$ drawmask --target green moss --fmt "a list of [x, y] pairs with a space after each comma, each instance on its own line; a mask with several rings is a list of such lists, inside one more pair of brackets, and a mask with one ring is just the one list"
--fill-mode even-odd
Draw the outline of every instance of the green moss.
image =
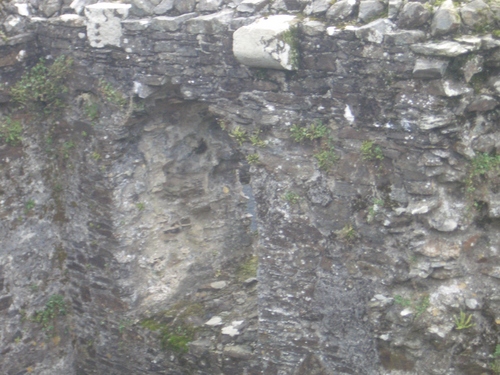
[[258, 257], [254, 255], [245, 260], [238, 268], [236, 274], [238, 278], [239, 281], [243, 281], [249, 278], [258, 276], [257, 275], [258, 263]]
[[185, 323], [187, 318], [195, 316], [203, 316], [205, 312], [203, 305], [196, 303], [191, 303], [187, 301], [180, 301], [170, 309], [158, 315], [145, 319], [140, 322], [140, 326], [149, 330], [158, 332], [159, 334], [161, 348], [165, 350], [170, 350], [179, 353], [185, 353], [188, 349], [188, 343], [193, 340], [197, 329], [193, 326]]

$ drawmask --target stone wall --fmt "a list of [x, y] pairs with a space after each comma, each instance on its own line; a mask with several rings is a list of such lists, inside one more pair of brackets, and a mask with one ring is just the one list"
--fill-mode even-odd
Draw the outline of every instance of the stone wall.
[[[495, 38], [497, 7], [477, 1], [460, 5], [368, 1], [355, 2], [249, 1], [132, 3], [130, 7], [98, 4], [82, 8], [62, 4], [48, 19], [18, 17], [23, 28], [7, 30], [0, 63], [2, 81], [12, 83], [41, 56], [72, 55], [75, 61], [70, 83], [70, 104], [56, 133], [61, 145], [84, 130], [92, 138], [79, 140], [69, 158], [75, 167], [69, 169], [66, 160], [44, 161], [42, 129], [50, 130], [50, 121], [26, 119], [23, 149], [3, 145], [4, 177], [8, 189], [3, 209], [13, 226], [4, 228], [8, 252], [24, 259], [37, 259], [18, 248], [19, 238], [30, 238], [30, 247], [56, 251], [61, 242], [67, 254], [59, 268], [40, 260], [46, 281], [63, 272], [43, 293], [26, 294], [32, 280], [2, 290], [0, 305], [9, 322], [2, 330], [5, 373], [34, 366], [39, 373], [58, 362], [66, 375], [74, 364], [76, 373], [317, 374], [479, 374], [495, 371], [498, 315], [497, 185], [499, 161], [496, 156], [498, 42]], [[299, 56], [296, 71], [242, 66], [233, 53], [233, 32], [270, 13], [298, 15], [292, 41], [283, 39]], [[21, 309], [33, 313], [56, 291], [72, 302], [70, 337], [51, 344], [33, 322], [21, 322]], [[146, 328], [145, 318], [164, 324], [183, 319], [197, 330], [186, 354], [160, 350], [157, 337]], [[58, 200], [50, 196], [51, 177], [34, 177], [23, 170], [43, 170], [46, 163], [65, 179], [65, 224], [54, 223]], [[36, 199], [55, 206], [22, 220], [15, 217], [23, 205], [22, 197], [35, 196], [35, 180], [46, 181]], [[5, 286], [23, 278], [27, 265], [2, 255]], [[243, 283], [237, 273], [253, 251], [259, 257], [257, 293], [252, 278]], [[53, 357], [17, 363], [18, 353], [30, 353], [32, 341], [49, 342], [41, 351]], [[107, 103], [103, 81], [125, 95], [124, 104]], [[99, 119], [91, 120], [85, 112], [85, 100], [101, 101]], [[4, 116], [11, 112], [8, 85], [0, 94]], [[39, 336], [17, 335], [16, 323]], [[13, 189], [27, 190], [15, 200]], [[97, 34], [107, 29], [105, 40]], [[256, 218], [257, 234], [251, 233]]]

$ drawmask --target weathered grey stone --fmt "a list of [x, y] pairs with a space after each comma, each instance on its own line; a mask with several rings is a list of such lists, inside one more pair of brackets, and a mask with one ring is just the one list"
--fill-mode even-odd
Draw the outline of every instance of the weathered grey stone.
[[2, 311], [8, 309], [12, 303], [12, 296], [2, 296], [4, 297], [0, 297], [0, 311]]
[[233, 53], [240, 63], [254, 67], [293, 70], [296, 69], [291, 58], [291, 46], [281, 39], [281, 35], [292, 28], [297, 21], [294, 16], [281, 15], [283, 16], [273, 16], [266, 19], [261, 19], [248, 26], [241, 27], [233, 35]]
[[480, 0], [474, 0], [471, 2], [466, 4], [460, 9], [460, 13], [463, 23], [467, 26], [472, 28], [477, 27], [481, 27], [493, 21], [493, 16], [491, 11], [489, 7], [484, 1]]
[[269, 3], [269, 0], [243, 0], [236, 8], [238, 12], [247, 13], [252, 13], [257, 12], [263, 8], [263, 7]]
[[461, 252], [461, 247], [456, 243], [447, 241], [443, 239], [437, 238], [429, 239], [421, 246], [416, 248], [415, 251], [425, 256], [433, 258], [437, 258], [443, 260], [447, 260], [456, 259], [460, 256]]
[[153, 22], [149, 19], [138, 19], [128, 20], [128, 19], [121, 22], [123, 28], [127, 30], [134, 31], [143, 31], [147, 29], [152, 23]]
[[359, 4], [358, 20], [362, 22], [368, 22], [378, 17], [383, 13], [385, 9], [385, 5], [382, 1], [376, 0], [361, 0]]
[[402, 1], [404, 0], [389, 0], [388, 5], [388, 18], [392, 20], [396, 19], [399, 14], [404, 2]]
[[451, 124], [455, 121], [455, 117], [451, 114], [441, 115], [434, 115], [428, 114], [430, 115], [424, 115], [420, 117], [418, 121], [418, 125], [421, 130], [430, 130], [447, 126]]
[[24, 29], [26, 25], [23, 21], [22, 17], [15, 15], [9, 15], [5, 20], [3, 23], [4, 28], [7, 33], [20, 33]]
[[489, 35], [482, 36], [481, 39], [481, 49], [484, 50], [494, 49], [495, 48], [500, 47], [500, 40], [495, 38], [493, 38], [491, 34], [487, 34]]
[[222, 325], [224, 324], [221, 317], [217, 316], [215, 316], [213, 317], [205, 323], [205, 325], [212, 326], [217, 326]]
[[172, 32], [174, 31], [178, 31], [184, 23], [188, 20], [193, 18], [197, 16], [197, 14], [193, 12], [193, 13], [184, 14], [176, 17], [161, 16], [155, 17], [151, 19], [151, 27], [155, 30]]
[[464, 74], [464, 78], [467, 83], [471, 80], [474, 75], [483, 71], [483, 67], [484, 59], [481, 55], [475, 55], [468, 59], [467, 60], [462, 68], [463, 74]]
[[420, 201], [414, 201], [409, 204], [405, 211], [412, 215], [421, 215], [426, 214], [436, 209], [439, 205], [439, 201], [436, 199], [424, 199]]
[[73, 0], [73, 2], [71, 2], [70, 7], [71, 8], [78, 14], [80, 15], [83, 14], [85, 6], [89, 5], [94, 4], [98, 1], [96, 0]]
[[316, 36], [320, 35], [324, 33], [326, 29], [326, 25], [322, 22], [314, 20], [305, 20], [302, 24], [302, 31], [305, 35], [312, 36]]
[[129, 0], [132, 6], [130, 10], [130, 14], [134, 16], [141, 17], [146, 17], [144, 16], [152, 15], [154, 12], [155, 5], [148, 0]]
[[199, 0], [198, 4], [197, 5], [197, 10], [203, 12], [214, 12], [220, 10], [219, 6], [220, 7], [222, 3], [222, 0]]
[[493, 110], [498, 104], [497, 100], [491, 96], [487, 95], [481, 95], [476, 98], [467, 106], [466, 111], [471, 112], [481, 112]]
[[183, 14], [184, 13], [189, 13], [194, 11], [195, 9], [196, 4], [197, 0], [174, 0], [174, 9], [176, 9], [179, 13]]
[[305, 11], [304, 9], [304, 14], [308, 15], [312, 15], [324, 13], [329, 9], [331, 5], [332, 5], [330, 0], [312, 0], [310, 4], [306, 6]]
[[225, 356], [237, 359], [250, 359], [253, 355], [251, 348], [247, 346], [243, 345], [228, 345], [224, 347], [223, 354]]
[[397, 23], [398, 27], [411, 29], [416, 28], [425, 24], [429, 20], [431, 16], [431, 12], [422, 4], [418, 2], [407, 2], [404, 6], [400, 13], [399, 18]]
[[226, 281], [215, 281], [217, 282], [213, 282], [210, 284], [210, 288], [219, 290], [225, 288], [228, 284], [228, 282]]
[[395, 45], [408, 45], [420, 42], [426, 39], [425, 32], [418, 30], [403, 30], [399, 31], [390, 32], [386, 33], [384, 37], [384, 43]]
[[327, 11], [326, 16], [328, 19], [335, 20], [343, 20], [352, 15], [357, 4], [357, 0], [339, 0], [332, 5]]
[[443, 77], [446, 71], [448, 65], [448, 61], [424, 59], [421, 58], [416, 61], [413, 71], [413, 75], [415, 78], [434, 79]]
[[431, 34], [437, 36], [445, 35], [451, 33], [455, 31], [460, 27], [461, 23], [460, 15], [454, 6], [452, 0], [446, 0], [438, 9], [434, 14], [431, 25]]
[[360, 39], [370, 42], [379, 44], [383, 42], [385, 34], [392, 32], [395, 26], [390, 20], [386, 19], [378, 19], [368, 24], [358, 28], [355, 31], [355, 35]]
[[98, 3], [96, 4], [85, 6], [85, 14], [87, 18], [87, 36], [92, 47], [98, 48], [102, 48], [106, 46], [120, 46], [121, 42], [122, 32], [121, 21], [126, 18], [131, 7], [130, 4]]
[[29, 4], [25, 3], [15, 3], [14, 6], [16, 7], [17, 11], [17, 13], [21, 16], [28, 17], [30, 16], [32, 12], [30, 8]]
[[228, 25], [229, 25], [232, 19], [233, 15], [233, 10], [227, 9], [214, 14], [192, 18], [186, 22], [187, 31], [191, 34], [216, 34], [228, 29]]
[[154, 14], [160, 15], [164, 14], [173, 9], [175, 0], [163, 0], [153, 9]]
[[470, 94], [474, 91], [472, 88], [460, 82], [453, 81], [449, 80], [440, 80], [432, 82], [432, 94], [436, 95], [448, 97], [453, 97]]
[[62, 0], [49, 0], [42, 2], [40, 9], [41, 9], [44, 15], [44, 16], [49, 17], [53, 16], [55, 14], [60, 11], [62, 4]]
[[431, 56], [435, 56], [454, 57], [471, 52], [476, 51], [480, 48], [472, 45], [461, 44], [461, 43], [450, 41], [444, 41], [442, 42], [434, 42], [418, 44], [415, 44], [410, 47], [413, 52], [425, 55]]

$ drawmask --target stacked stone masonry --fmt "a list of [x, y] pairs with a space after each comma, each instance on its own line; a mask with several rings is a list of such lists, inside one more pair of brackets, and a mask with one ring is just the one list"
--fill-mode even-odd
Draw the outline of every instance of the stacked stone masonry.
[[[295, 0], [193, 1], [134, 1], [129, 4], [73, 3], [8, 4], [2, 7], [4, 38], [0, 40], [1, 116], [11, 112], [10, 86], [41, 57], [66, 55], [74, 58], [70, 97], [102, 95], [101, 81], [109, 82], [131, 101], [121, 109], [109, 105], [96, 127], [86, 118], [73, 100], [63, 118], [71, 132], [93, 134], [88, 146], [83, 143], [62, 174], [68, 180], [65, 223], [55, 225], [41, 215], [17, 221], [10, 194], [17, 186], [35, 195], [34, 183], [26, 175], [45, 182], [42, 154], [45, 138], [25, 121], [26, 144], [23, 151], [3, 144], [0, 153], [7, 198], [3, 201], [5, 250], [0, 259], [0, 311], [6, 322], [2, 328], [2, 369], [5, 373], [70, 374], [478, 374], [499, 372], [498, 343], [500, 262], [498, 167], [497, 161], [500, 47], [496, 21], [499, 5], [478, 0], [460, 4], [370, 0], [310, 1]], [[235, 31], [279, 14], [294, 15], [293, 41], [283, 37], [281, 29], [272, 37], [298, 56], [298, 66], [283, 64], [269, 70], [270, 54], [250, 63], [233, 50]], [[185, 353], [159, 349], [158, 338], [140, 323], [152, 316], [173, 319], [163, 312], [184, 301], [183, 312], [201, 304], [207, 313], [195, 315], [189, 323], [199, 328]], [[51, 291], [62, 293], [72, 306], [65, 333], [57, 343], [22, 317], [42, 308]], [[253, 251], [259, 256], [257, 282], [253, 279], [225, 282], [224, 271]], [[27, 293], [31, 281], [16, 281], [29, 269], [48, 283], [43, 294]], [[294, 142], [294, 128], [326, 128], [322, 137]], [[67, 254], [56, 268], [48, 259], [61, 241]], [[85, 154], [91, 148], [103, 156], [102, 167]], [[164, 255], [177, 247], [183, 249], [175, 260]], [[145, 201], [150, 202], [139, 219], [136, 207]], [[320, 164], [329, 151], [334, 153], [332, 164]], [[132, 103], [144, 103], [144, 112], [132, 111]], [[54, 199], [40, 187], [39, 199]], [[265, 143], [249, 141], [252, 133]], [[249, 163], [251, 155], [258, 155], [258, 163]], [[138, 198], [130, 206], [127, 193]], [[256, 219], [257, 234], [250, 229]]]

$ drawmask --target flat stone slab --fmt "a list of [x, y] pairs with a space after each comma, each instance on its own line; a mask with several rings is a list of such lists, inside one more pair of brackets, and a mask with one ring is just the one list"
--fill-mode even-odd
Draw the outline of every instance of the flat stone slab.
[[290, 31], [298, 21], [295, 16], [287, 15], [277, 15], [260, 19], [247, 26], [244, 26], [235, 31], [233, 35], [233, 52], [237, 60], [242, 64], [253, 67], [286, 70], [293, 70], [298, 69], [294, 60], [294, 51], [289, 39], [285, 37], [285, 33], [289, 32], [288, 36], [294, 36]]
[[411, 50], [416, 53], [425, 55], [430, 56], [435, 56], [454, 57], [471, 52], [476, 51], [481, 47], [473, 44], [462, 44], [457, 42], [449, 41], [442, 41], [444, 42], [414, 44], [410, 46]]

